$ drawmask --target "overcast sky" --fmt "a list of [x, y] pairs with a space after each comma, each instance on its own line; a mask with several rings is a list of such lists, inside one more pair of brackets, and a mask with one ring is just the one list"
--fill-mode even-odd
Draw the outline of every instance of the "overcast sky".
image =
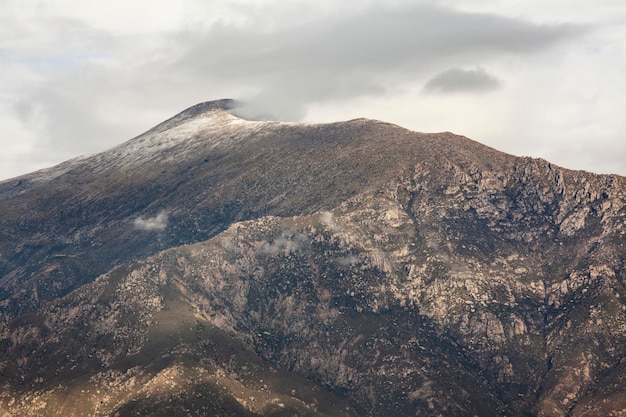
[[414, 1], [392, 0], [176, 0], [0, 0], [0, 180], [65, 161], [79, 155], [104, 150], [135, 136], [195, 103], [222, 98], [235, 98], [251, 103], [248, 112], [288, 121], [326, 122], [362, 117], [385, 120], [413, 130], [425, 132], [452, 131], [512, 154], [544, 158], [568, 168], [626, 175], [626, 3], [622, 0], [436, 0]]

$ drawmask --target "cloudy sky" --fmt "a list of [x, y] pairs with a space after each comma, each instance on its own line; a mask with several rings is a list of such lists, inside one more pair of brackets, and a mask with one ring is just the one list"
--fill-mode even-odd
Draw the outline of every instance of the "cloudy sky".
[[321, 122], [363, 117], [381, 119], [421, 132], [453, 131], [512, 154], [544, 158], [569, 168], [626, 175], [626, 6], [622, 0], [288, 0], [0, 0], [0, 180], [65, 161], [77, 155], [102, 151], [137, 135], [194, 103], [221, 98], [235, 98], [251, 103], [247, 111], [281, 120]]

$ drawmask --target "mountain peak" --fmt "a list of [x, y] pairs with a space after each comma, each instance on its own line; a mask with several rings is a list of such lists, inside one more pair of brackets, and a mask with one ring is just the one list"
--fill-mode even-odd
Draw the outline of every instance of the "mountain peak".
[[227, 98], [198, 103], [182, 111], [154, 127], [145, 133], [155, 133], [162, 132], [189, 120], [205, 115], [206, 116], [214, 116], [220, 114], [222, 115], [227, 114], [233, 117], [238, 117], [229, 112], [242, 104], [236, 100]]
[[228, 111], [237, 107], [241, 104], [233, 99], [227, 98], [225, 99], [221, 99], [203, 102], [199, 103], [188, 108], [183, 111], [174, 117], [182, 116], [183, 115], [187, 117], [192, 117], [209, 112], [219, 110]]

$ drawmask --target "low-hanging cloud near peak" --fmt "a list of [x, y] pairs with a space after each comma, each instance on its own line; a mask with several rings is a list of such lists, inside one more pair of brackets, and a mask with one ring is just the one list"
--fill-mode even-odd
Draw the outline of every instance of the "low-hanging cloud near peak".
[[250, 87], [241, 98], [253, 109], [263, 118], [297, 121], [305, 114], [308, 105], [333, 100], [349, 99], [362, 96], [383, 95], [397, 84], [448, 66], [449, 62], [467, 61], [503, 55], [523, 55], [532, 54], [560, 42], [578, 37], [585, 28], [575, 25], [545, 25], [491, 14], [462, 12], [446, 8], [420, 3], [391, 7], [376, 5], [348, 15], [322, 16], [312, 24], [277, 26], [273, 30], [259, 29], [253, 26], [233, 27], [215, 25], [203, 34], [190, 34], [184, 37], [183, 55], [171, 65], [192, 77], [209, 74], [227, 83], [245, 83]]

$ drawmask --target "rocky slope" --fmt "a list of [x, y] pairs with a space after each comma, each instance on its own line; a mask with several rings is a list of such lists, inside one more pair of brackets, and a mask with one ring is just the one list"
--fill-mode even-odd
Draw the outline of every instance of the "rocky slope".
[[542, 160], [512, 157], [451, 133], [421, 134], [370, 119], [318, 125], [244, 121], [229, 112], [234, 103], [224, 100], [197, 105], [113, 150], [0, 183], [0, 385], [0, 415], [236, 415], [405, 416], [414, 415], [547, 416], [626, 415], [626, 317], [625, 288], [626, 178], [566, 170]]

